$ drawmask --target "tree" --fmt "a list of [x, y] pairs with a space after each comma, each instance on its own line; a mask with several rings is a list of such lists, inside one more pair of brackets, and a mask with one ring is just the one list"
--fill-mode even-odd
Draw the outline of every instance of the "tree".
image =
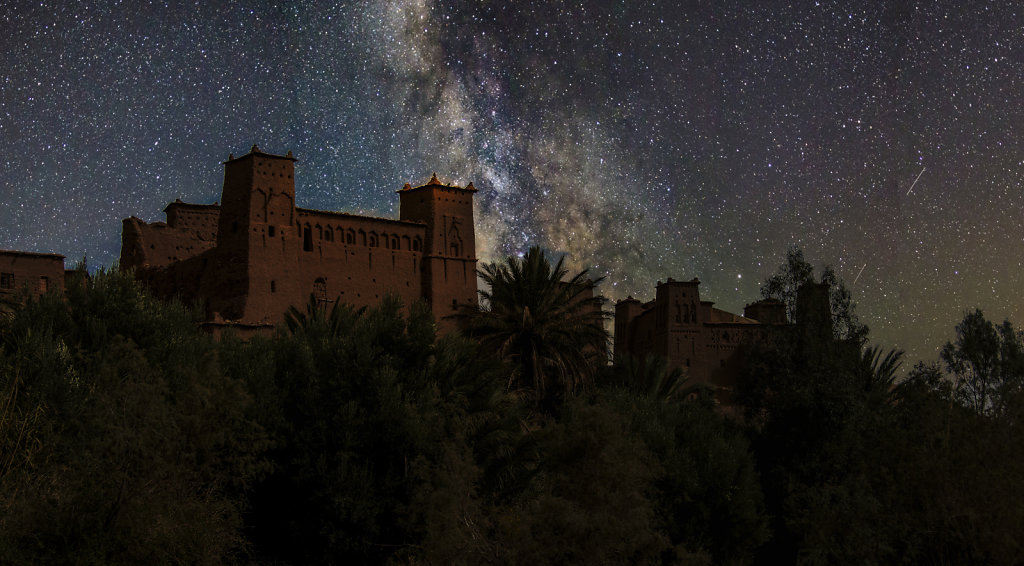
[[321, 302], [312, 292], [303, 313], [294, 306], [289, 306], [285, 314], [285, 326], [292, 334], [317, 335], [327, 338], [337, 336], [345, 329], [351, 326], [351, 321], [365, 313], [366, 307], [356, 308], [349, 304], [335, 301], [328, 312], [324, 307]]
[[668, 359], [652, 354], [641, 357], [628, 354], [615, 359], [615, 364], [604, 372], [607, 376], [606, 381], [611, 385], [621, 387], [636, 394], [667, 401], [680, 401], [711, 386], [707, 384], [690, 383], [689, 377], [682, 367], [670, 368]]
[[180, 305], [156, 300], [128, 275], [104, 272], [67, 289], [66, 296], [47, 295], [16, 308], [11, 317], [0, 318], [0, 419], [0, 536], [0, 564], [77, 562], [102, 564], [175, 563], [211, 564], [229, 562], [245, 549], [241, 520], [245, 490], [262, 469], [260, 455], [266, 440], [249, 410], [251, 401], [240, 382], [221, 373], [216, 342], [195, 327], [191, 313]]
[[711, 395], [703, 395], [681, 402], [642, 391], [615, 388], [604, 390], [601, 402], [628, 419], [635, 444], [647, 448], [656, 464], [651, 496], [662, 526], [676, 557], [665, 556], [664, 563], [748, 564], [755, 549], [766, 541], [769, 534], [762, 493], [752, 451], [740, 427], [733, 421], [722, 414]]
[[893, 456], [879, 471], [887, 470], [892, 483], [887, 504], [899, 513], [901, 519], [895, 527], [903, 562], [925, 564], [1021, 564], [1024, 559], [1024, 548], [1018, 533], [1024, 531], [1024, 507], [1020, 506], [1021, 490], [1020, 479], [1024, 470], [1019, 431], [1013, 422], [980, 414], [970, 407], [955, 401], [954, 384], [938, 363], [918, 363], [895, 390], [898, 402], [893, 405], [894, 417], [883, 450]]
[[539, 457], [529, 481], [515, 499], [492, 510], [494, 548], [492, 564], [660, 564], [662, 555], [671, 550], [666, 536], [661, 532], [654, 486], [659, 470], [657, 461], [630, 430], [631, 415], [607, 404], [591, 404], [581, 396], [566, 401], [559, 419], [528, 434], [537, 443]]
[[[803, 251], [796, 247], [787, 252], [786, 262], [780, 266], [777, 272], [766, 280], [761, 290], [762, 297], [777, 299], [785, 303], [790, 321], [794, 321], [797, 316], [797, 299], [801, 288], [810, 283], [815, 283], [813, 266], [804, 259]], [[823, 269], [819, 282], [829, 286], [829, 300], [832, 317], [832, 332], [836, 339], [862, 345], [867, 336], [868, 328], [860, 322], [855, 312], [855, 304], [850, 293], [845, 284], [836, 274], [831, 266], [827, 265]]]
[[903, 350], [891, 349], [883, 355], [883, 350], [881, 346], [875, 345], [864, 349], [861, 359], [861, 364], [857, 373], [863, 384], [865, 392], [888, 398], [896, 384], [897, 372], [902, 365]]
[[1024, 381], [1024, 333], [1016, 331], [1008, 319], [998, 326], [985, 319], [981, 309], [965, 314], [964, 319], [957, 325], [955, 341], [946, 343], [939, 354], [947, 369], [954, 377], [954, 393], [958, 401], [971, 408], [980, 414], [999, 415], [1007, 410], [1007, 403], [1021, 392]]
[[521, 258], [509, 256], [502, 262], [486, 264], [477, 273], [490, 289], [479, 291], [482, 306], [465, 306], [456, 316], [468, 335], [476, 338], [489, 351], [510, 363], [516, 369], [508, 388], [530, 388], [538, 402], [548, 402], [569, 397], [590, 381], [597, 367], [606, 362], [608, 335], [603, 325], [606, 315], [602, 308], [605, 299], [591, 295], [597, 282], [588, 279], [586, 270], [569, 277], [561, 258], [552, 266], [543, 251], [535, 245]]
[[432, 563], [481, 563], [489, 556], [484, 535], [489, 527], [478, 492], [491, 484], [489, 475], [506, 468], [491, 454], [517, 441], [507, 437], [521, 430], [504, 388], [508, 367], [481, 353], [477, 342], [454, 334], [436, 340], [433, 317], [425, 303], [417, 302], [406, 309], [394, 295], [387, 295], [379, 305], [357, 312], [345, 305], [325, 309], [323, 303], [310, 303], [306, 313], [292, 311], [289, 324], [272, 336], [227, 345], [227, 364], [236, 374], [246, 375], [275, 448], [268, 452], [274, 471], [253, 490], [248, 523], [257, 554], [269, 561], [326, 564], [412, 562], [422, 559]]

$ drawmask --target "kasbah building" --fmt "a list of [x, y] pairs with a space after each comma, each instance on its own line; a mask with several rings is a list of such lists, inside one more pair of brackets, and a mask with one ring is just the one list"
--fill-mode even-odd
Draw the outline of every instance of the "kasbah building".
[[[477, 305], [476, 256], [473, 198], [477, 190], [471, 183], [464, 187], [444, 184], [434, 175], [426, 184], [416, 187], [407, 184], [398, 192], [400, 204], [398, 220], [300, 208], [295, 205], [295, 156], [265, 153], [254, 145], [248, 154], [225, 161], [221, 204], [191, 204], [177, 200], [165, 207], [166, 222], [147, 223], [134, 217], [123, 220], [120, 265], [162, 297], [179, 297], [187, 304], [205, 305], [205, 329], [217, 333], [228, 327], [243, 335], [268, 331], [281, 322], [290, 305], [302, 310], [312, 297], [326, 306], [336, 301], [361, 307], [376, 305], [387, 292], [396, 295], [407, 305], [422, 299], [429, 305], [442, 333], [455, 327], [449, 316], [462, 305]], [[736, 354], [741, 343], [759, 339], [769, 328], [787, 325], [785, 306], [776, 300], [761, 300], [745, 307], [743, 316], [726, 312], [699, 298], [699, 280], [669, 281], [657, 283], [655, 299], [644, 303], [631, 297], [617, 302], [614, 315], [614, 355], [656, 355], [668, 359], [671, 367], [682, 367], [695, 382], [711, 384], [726, 391], [732, 388], [739, 365]], [[0, 250], [0, 295], [37, 297], [50, 290], [62, 291], [66, 282], [63, 255]]]

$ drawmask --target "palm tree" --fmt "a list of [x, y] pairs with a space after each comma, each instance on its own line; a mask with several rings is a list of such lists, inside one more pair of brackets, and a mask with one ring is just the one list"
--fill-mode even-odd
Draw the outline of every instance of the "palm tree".
[[478, 274], [490, 289], [479, 291], [482, 306], [464, 306], [455, 317], [467, 334], [477, 339], [485, 348], [512, 365], [514, 369], [508, 384], [509, 389], [530, 388], [538, 402], [568, 397], [591, 381], [596, 368], [607, 363], [608, 335], [603, 323], [607, 315], [602, 309], [604, 298], [593, 296], [593, 288], [600, 280], [590, 281], [585, 270], [569, 278], [561, 258], [552, 266], [542, 250], [535, 245], [522, 257], [509, 256], [503, 261], [483, 265]]
[[874, 345], [863, 350], [860, 361], [859, 372], [865, 391], [881, 395], [888, 398], [896, 384], [898, 369], [902, 366], [903, 350], [891, 349], [883, 356], [882, 346]]
[[338, 336], [366, 311], [365, 307], [356, 309], [351, 305], [334, 301], [329, 311], [320, 299], [311, 293], [304, 313], [291, 305], [285, 313], [285, 325], [291, 334], [318, 335], [330, 337]]
[[641, 357], [628, 354], [616, 359], [614, 371], [618, 384], [635, 393], [656, 400], [672, 402], [685, 400], [704, 391], [711, 391], [715, 388], [709, 384], [692, 383], [687, 373], [682, 367], [671, 367], [667, 358], [651, 354]]

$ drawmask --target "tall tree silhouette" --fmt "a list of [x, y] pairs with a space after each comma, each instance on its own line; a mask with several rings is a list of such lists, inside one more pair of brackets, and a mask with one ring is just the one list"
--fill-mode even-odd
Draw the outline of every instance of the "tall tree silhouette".
[[997, 326], [985, 318], [981, 310], [976, 309], [972, 312], [966, 313], [964, 319], [957, 325], [955, 342], [947, 342], [939, 353], [948, 370], [954, 377], [954, 393], [961, 403], [981, 414], [998, 415], [1005, 411], [1007, 402], [1024, 389], [1024, 333], [1016, 330], [1008, 320]]
[[490, 290], [480, 291], [481, 307], [466, 306], [456, 315], [467, 334], [478, 339], [485, 348], [513, 365], [515, 369], [508, 385], [510, 389], [522, 388], [531, 389], [539, 402], [548, 402], [569, 396], [590, 381], [597, 366], [606, 362], [608, 335], [603, 325], [606, 315], [602, 309], [604, 299], [592, 295], [593, 286], [601, 280], [591, 281], [585, 270], [569, 277], [561, 258], [553, 266], [542, 250], [535, 245], [522, 258], [510, 256], [503, 261], [484, 265], [478, 273]]
[[[764, 298], [772, 298], [780, 300], [786, 304], [788, 317], [793, 321], [796, 317], [798, 292], [804, 285], [815, 282], [813, 266], [805, 260], [802, 250], [795, 248], [787, 252], [786, 262], [780, 266], [776, 273], [768, 278], [761, 289], [761, 293]], [[855, 306], [850, 292], [843, 281], [837, 276], [831, 266], [826, 265], [822, 271], [820, 282], [829, 286], [829, 300], [832, 317], [832, 330], [835, 338], [863, 345], [868, 333], [868, 328], [860, 322], [855, 312]]]

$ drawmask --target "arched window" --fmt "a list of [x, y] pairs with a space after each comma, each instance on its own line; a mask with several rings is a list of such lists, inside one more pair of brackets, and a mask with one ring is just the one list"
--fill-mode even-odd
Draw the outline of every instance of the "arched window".
[[400, 249], [399, 239], [398, 236], [392, 236], [391, 243], [391, 248], [396, 250]]
[[351, 229], [349, 229], [346, 233], [346, 244], [355, 244], [355, 231]]
[[368, 238], [368, 245], [371, 247], [377, 247], [379, 244], [377, 234], [373, 232], [370, 232]]
[[417, 252], [421, 251], [422, 243], [421, 244], [421, 239], [420, 237], [416, 237], [413, 241], [412, 246], [413, 251], [417, 251]]
[[332, 229], [329, 225], [325, 230], [325, 240], [329, 242], [333, 241], [333, 231]]
[[366, 246], [368, 242], [367, 235], [364, 230], [359, 230], [359, 241], [360, 245], [365, 246]]
[[316, 228], [317, 239], [319, 240], [323, 240], [324, 238], [323, 231], [322, 227], [318, 224], [314, 227]]
[[462, 240], [460, 236], [458, 226], [457, 224], [453, 224], [448, 234], [449, 250], [451, 256], [459, 256], [462, 248]]
[[409, 237], [410, 236], [402, 236], [402, 249], [409, 250], [411, 250], [411, 241]]
[[389, 237], [387, 233], [382, 233], [380, 237], [381, 237], [381, 245], [386, 248], [390, 248], [390, 242]]

